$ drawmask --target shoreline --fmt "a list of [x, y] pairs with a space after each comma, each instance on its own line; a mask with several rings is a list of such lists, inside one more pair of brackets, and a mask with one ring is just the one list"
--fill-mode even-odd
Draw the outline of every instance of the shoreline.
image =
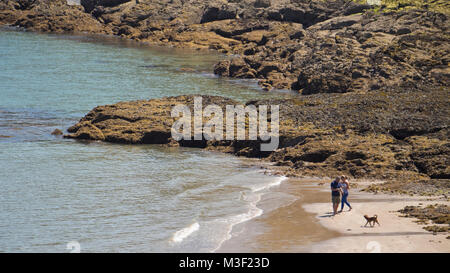
[[[281, 144], [284, 150], [270, 155], [273, 162], [291, 167], [282, 174], [289, 176], [317, 175], [330, 176], [337, 172], [356, 178], [377, 178], [396, 179], [400, 181], [444, 179], [448, 176], [445, 167], [437, 157], [445, 154], [446, 136], [446, 118], [438, 116], [446, 112], [430, 115], [426, 112], [435, 109], [446, 109], [441, 105], [445, 100], [446, 92], [437, 89], [419, 102], [431, 100], [420, 107], [418, 102], [414, 100], [415, 94], [395, 93], [387, 100], [385, 92], [394, 90], [373, 91], [370, 98], [365, 95], [353, 95], [350, 101], [348, 95], [324, 94], [315, 94], [298, 98], [284, 98], [280, 100], [262, 98], [258, 103], [273, 104], [285, 104], [286, 116], [282, 118], [282, 134], [286, 141]], [[123, 132], [118, 132], [112, 136], [106, 135], [104, 131], [100, 133], [95, 122], [91, 122], [93, 126], [79, 123], [73, 126], [74, 130], [64, 137], [82, 138], [86, 135], [87, 139], [123, 143], [146, 143], [141, 136], [143, 128], [137, 128], [135, 137], [131, 139]], [[148, 41], [138, 41], [124, 37], [103, 33], [94, 35], [125, 40], [138, 46], [152, 47], [157, 45], [150, 45]], [[249, 157], [259, 156], [260, 151], [251, 147], [233, 153]], [[394, 104], [383, 109], [392, 107], [392, 111], [375, 112], [381, 105], [376, 101], [395, 101]], [[425, 113], [413, 126], [409, 126], [409, 115], [419, 112]], [[372, 112], [368, 111], [366, 116], [358, 109], [353, 109], [354, 104], [376, 109]], [[384, 121], [376, 129], [372, 128], [373, 135], [366, 133], [367, 127], [379, 123], [379, 119]], [[328, 116], [328, 106], [337, 108], [336, 115]], [[151, 139], [150, 142], [173, 142], [169, 139]], [[131, 101], [129, 107], [123, 110], [129, 112], [135, 102]], [[427, 156], [430, 148], [437, 156]], [[417, 105], [416, 109], [408, 109], [410, 104]], [[231, 154], [233, 151], [228, 147], [223, 146], [219, 149], [228, 149]], [[404, 151], [405, 140], [408, 145], [407, 152]], [[107, 119], [115, 120], [116, 113]], [[331, 126], [333, 124], [340, 124], [341, 128]], [[113, 124], [108, 130], [116, 130]], [[342, 146], [336, 148], [336, 140]], [[356, 125], [348, 120], [358, 121]], [[426, 166], [419, 169], [415, 166]], [[76, 35], [76, 31], [68, 35]], [[345, 157], [344, 163], [339, 161]], [[394, 115], [396, 120], [390, 120]], [[151, 128], [156, 131], [161, 128]], [[171, 47], [170, 43], [164, 47]], [[339, 166], [338, 171], [335, 166]]]
[[[299, 199], [288, 205], [282, 206], [274, 210], [268, 210], [266, 214], [244, 223], [238, 224], [236, 228], [247, 226], [256, 231], [257, 243], [251, 247], [265, 251], [275, 248], [275, 251], [320, 252], [324, 249], [332, 251], [366, 251], [367, 247], [358, 246], [358, 241], [362, 238], [380, 241], [381, 235], [387, 235], [377, 233], [378, 227], [360, 233], [356, 231], [359, 223], [349, 216], [363, 211], [375, 209], [374, 213], [378, 213], [379, 217], [387, 217], [388, 225], [384, 233], [391, 232], [388, 239], [382, 239], [382, 251], [392, 251], [410, 249], [412, 253], [416, 250], [420, 251], [434, 240], [435, 236], [418, 240], [414, 237], [412, 246], [397, 244], [388, 241], [398, 242], [412, 239], [407, 236], [433, 234], [423, 230], [420, 225], [413, 223], [411, 218], [409, 222], [398, 220], [396, 215], [391, 215], [390, 211], [399, 209], [414, 202], [426, 202], [415, 196], [409, 201], [401, 197], [390, 195], [384, 195], [385, 200], [377, 200], [381, 195], [376, 196], [372, 194], [366, 196], [360, 192], [355, 192], [351, 197], [360, 200], [352, 213], [339, 215], [334, 218], [322, 217], [324, 212], [329, 210], [329, 195], [325, 186], [330, 182], [326, 180], [323, 193], [320, 186], [310, 185], [287, 185], [281, 184], [277, 191], [267, 194], [266, 199], [261, 200], [261, 206], [266, 205], [270, 207], [270, 194], [281, 193], [289, 195]], [[445, 250], [450, 249], [444, 238], [442, 242], [437, 241], [433, 249], [440, 250], [443, 244]], [[304, 228], [306, 232], [298, 234], [298, 227], [294, 225], [308, 224], [313, 223], [309, 226]], [[293, 224], [289, 222], [299, 213], [303, 218]], [[269, 226], [274, 232], [258, 234], [258, 231], [265, 230]], [[305, 196], [305, 190], [314, 193], [321, 193], [316, 196]], [[391, 223], [399, 223], [403, 226], [399, 234], [396, 230], [397, 226]], [[310, 239], [310, 244], [303, 245], [299, 243], [305, 238]], [[351, 231], [341, 224], [345, 222], [352, 226]], [[289, 244], [289, 249], [285, 249], [283, 242]], [[297, 236], [291, 243], [289, 236]], [[335, 221], [339, 218], [343, 218], [343, 222]], [[241, 235], [246, 234], [245, 230], [241, 230]], [[370, 200], [371, 207], [365, 203]], [[309, 234], [317, 228], [314, 235]], [[342, 245], [348, 247], [343, 250]]]
[[[421, 41], [446, 38], [436, 34], [447, 30], [447, 16], [450, 12], [446, 4], [412, 3], [406, 9], [403, 3], [375, 5], [358, 1], [331, 2], [325, 1], [298, 1], [294, 3], [283, 1], [268, 1], [264, 3], [206, 2], [191, 0], [182, 3], [122, 0], [107, 5], [89, 0], [81, 5], [71, 5], [65, 0], [57, 0], [50, 2], [28, 2], [17, 5], [13, 0], [7, 0], [0, 4], [0, 24], [23, 27], [32, 31], [62, 33], [100, 33], [158, 45], [205, 50], [212, 50], [235, 57], [231, 60], [219, 61], [213, 71], [218, 75], [235, 78], [255, 78], [263, 90], [280, 89], [292, 89], [306, 94], [360, 91], [370, 91], [385, 86], [395, 86], [398, 80], [389, 80], [389, 74], [397, 73], [401, 69], [405, 77], [412, 73], [426, 74], [420, 76], [430, 79], [439, 86], [447, 86], [441, 79], [446, 73], [438, 61], [418, 62], [413, 58], [408, 66], [401, 62], [405, 58], [397, 57], [389, 66], [373, 63], [371, 55], [387, 43], [397, 46], [397, 38], [423, 30], [422, 20], [433, 22], [425, 30], [430, 37]], [[435, 48], [447, 49], [435, 43], [430, 46], [419, 46], [413, 47], [421, 57], [440, 59], [442, 55], [434, 56]], [[345, 67], [346, 72], [342, 73], [342, 58], [351, 63], [355, 52], [364, 60], [360, 67]], [[317, 64], [327, 64], [339, 68], [317, 73]], [[313, 46], [317, 41], [333, 49], [316, 51]], [[298, 44], [311, 52], [298, 52]], [[331, 63], [323, 56], [336, 56]], [[396, 52], [390, 52], [387, 56], [395, 57]], [[423, 69], [428, 63], [432, 64], [429, 69]], [[373, 73], [373, 66], [377, 66], [377, 73]], [[415, 18], [413, 22], [402, 17]], [[295, 64], [286, 66], [286, 61]]]
[[[450, 202], [428, 197], [365, 193], [360, 191], [361, 186], [364, 182], [358, 182], [358, 189], [351, 191], [349, 200], [353, 207], [352, 212], [347, 212], [347, 208], [340, 214], [330, 218], [331, 205], [328, 188], [328, 180], [318, 179], [287, 179], [279, 187], [271, 189], [273, 194], [288, 193], [299, 198], [292, 203], [264, 213], [260, 216], [234, 228], [237, 235], [226, 242], [216, 252], [277, 252], [322, 253], [326, 252], [335, 253], [340, 252], [344, 253], [353, 252], [361, 253], [374, 252], [450, 252], [450, 240], [446, 239], [449, 234], [443, 233], [435, 235], [423, 229], [424, 225], [414, 223], [418, 219], [401, 217], [397, 211], [409, 205], [449, 204]], [[377, 214], [381, 225], [373, 228], [363, 227], [365, 223], [363, 214]], [[263, 198], [260, 206], [265, 207]]]
[[[264, 211], [262, 215], [239, 225], [235, 226], [232, 232], [234, 236], [227, 241], [223, 243], [222, 247], [216, 251], [220, 253], [239, 252], [249, 253], [254, 252], [298, 252], [298, 247], [307, 244], [324, 240], [330, 239], [337, 235], [337, 232], [331, 231], [322, 226], [315, 220], [314, 215], [303, 210], [301, 205], [305, 202], [323, 202], [328, 195], [321, 191], [316, 195], [311, 194], [316, 191], [317, 181], [323, 181], [317, 178], [299, 179], [289, 178], [278, 186], [271, 188], [262, 198], [258, 205]], [[285, 199], [289, 199], [292, 201], [276, 206], [275, 204], [280, 198]], [[302, 181], [304, 184], [301, 191], [298, 190], [298, 186], [294, 181]]]

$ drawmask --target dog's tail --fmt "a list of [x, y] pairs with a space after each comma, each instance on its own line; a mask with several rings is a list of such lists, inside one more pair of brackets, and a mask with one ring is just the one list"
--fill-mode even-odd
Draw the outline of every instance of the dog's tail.
[[374, 217], [377, 218], [377, 215], [375, 213]]

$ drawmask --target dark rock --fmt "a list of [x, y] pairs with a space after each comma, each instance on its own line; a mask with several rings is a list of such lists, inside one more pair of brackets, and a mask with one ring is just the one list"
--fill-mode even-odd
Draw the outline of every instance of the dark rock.
[[38, 1], [39, 0], [17, 0], [15, 8], [21, 10], [28, 10], [32, 8]]
[[215, 63], [214, 70], [214, 74], [221, 76], [226, 76], [226, 77], [230, 76], [229, 68], [230, 64], [230, 62], [228, 61], [222, 61], [216, 64]]
[[364, 11], [372, 8], [370, 5], [366, 4], [361, 4], [353, 2], [349, 2], [348, 6], [344, 9], [343, 14], [345, 15], [349, 15], [357, 13], [361, 13], [364, 12]]
[[60, 129], [56, 129], [50, 134], [55, 135], [63, 135], [63, 133]]
[[271, 6], [271, 4], [270, 0], [256, 0], [254, 4], [255, 7], [258, 8], [267, 8]]
[[310, 162], [318, 163], [323, 162], [331, 155], [336, 153], [335, 151], [323, 150], [318, 150], [320, 151], [309, 152], [305, 153], [299, 157], [300, 160]]
[[200, 23], [205, 23], [219, 20], [234, 19], [236, 18], [237, 14], [237, 10], [236, 6], [229, 4], [230, 5], [222, 4], [217, 4], [213, 2], [212, 4], [207, 6], [205, 10], [201, 19]]
[[112, 7], [128, 2], [132, 1], [130, 0], [80, 0], [80, 4], [85, 8], [86, 12], [90, 13], [92, 11], [97, 7], [100, 6], [108, 7]]

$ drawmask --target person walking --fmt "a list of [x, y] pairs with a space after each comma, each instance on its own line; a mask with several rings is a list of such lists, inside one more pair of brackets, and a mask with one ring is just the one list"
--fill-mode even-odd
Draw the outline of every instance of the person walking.
[[349, 202], [348, 201], [348, 197], [349, 193], [348, 191], [350, 187], [349, 185], [348, 178], [344, 175], [342, 175], [340, 181], [341, 179], [340, 185], [341, 183], [342, 195], [341, 206], [341, 210], [338, 212], [342, 212], [345, 204], [349, 207], [349, 211], [353, 210]]
[[340, 177], [336, 177], [334, 181], [330, 183], [331, 189], [332, 198], [333, 212], [333, 216], [337, 214], [338, 207], [340, 202], [341, 191], [340, 187], [341, 187], [340, 181]]

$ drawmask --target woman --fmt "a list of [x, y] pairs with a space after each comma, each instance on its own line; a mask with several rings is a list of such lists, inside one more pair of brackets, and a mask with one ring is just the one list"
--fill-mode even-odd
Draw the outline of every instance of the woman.
[[347, 202], [348, 194], [349, 194], [348, 191], [350, 187], [349, 186], [348, 178], [344, 175], [342, 175], [341, 178], [342, 200], [341, 198], [341, 210], [338, 212], [342, 212], [345, 204], [349, 207], [349, 211], [353, 209], [352, 208], [348, 201]]

